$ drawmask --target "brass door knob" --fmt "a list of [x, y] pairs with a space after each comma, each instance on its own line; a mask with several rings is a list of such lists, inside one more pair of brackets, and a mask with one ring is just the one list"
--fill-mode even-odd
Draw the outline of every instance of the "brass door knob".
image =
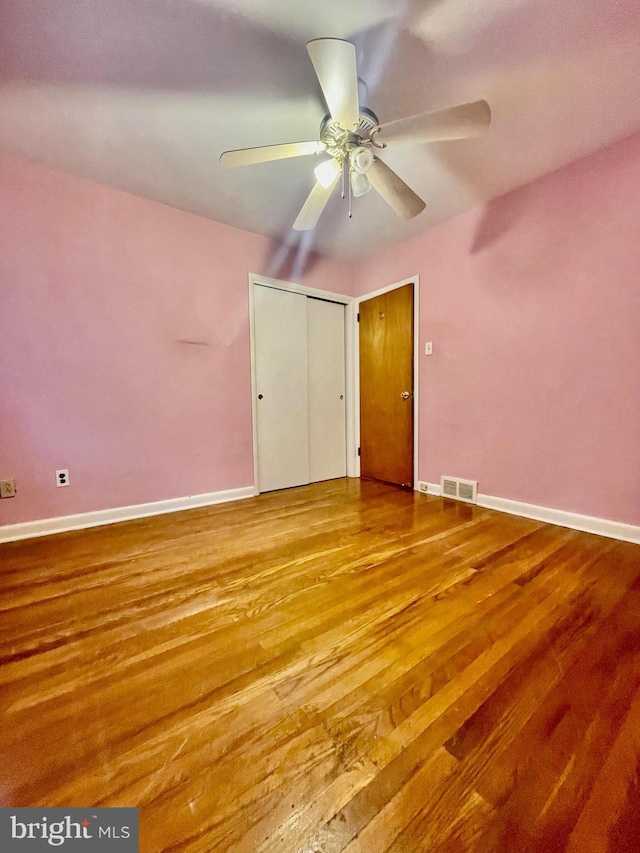
[[402, 399], [406, 400], [410, 398], [412, 396], [411, 392], [407, 391], [403, 391], [400, 395]]

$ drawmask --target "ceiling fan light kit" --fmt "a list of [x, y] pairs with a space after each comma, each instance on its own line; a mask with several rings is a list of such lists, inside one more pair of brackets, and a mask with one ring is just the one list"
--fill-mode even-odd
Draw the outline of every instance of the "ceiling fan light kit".
[[351, 191], [354, 197], [360, 197], [370, 191], [371, 185], [366, 175], [353, 170], [350, 175], [350, 181]]
[[340, 165], [336, 159], [332, 158], [332, 159], [323, 161], [314, 168], [314, 172], [316, 179], [324, 188], [328, 188], [333, 182], [335, 178], [341, 174], [341, 169]]
[[473, 137], [486, 133], [491, 121], [491, 111], [486, 101], [482, 100], [403, 118], [382, 125], [373, 111], [359, 104], [359, 84], [357, 73], [355, 47], [349, 42], [334, 37], [311, 40], [306, 46], [329, 110], [320, 127], [319, 140], [266, 146], [224, 152], [220, 158], [221, 165], [230, 168], [313, 154], [327, 153], [331, 158], [320, 163], [314, 169], [316, 182], [293, 225], [294, 230], [308, 230], [314, 228], [335, 187], [342, 178], [342, 196], [348, 198], [351, 217], [351, 197], [363, 196], [373, 187], [397, 214], [406, 219], [414, 218], [426, 207], [425, 203], [378, 155], [390, 144], [434, 142]]
[[351, 169], [356, 173], [360, 175], [365, 175], [370, 170], [374, 163], [374, 156], [370, 148], [367, 148], [363, 146], [358, 146], [350, 152], [350, 159]]

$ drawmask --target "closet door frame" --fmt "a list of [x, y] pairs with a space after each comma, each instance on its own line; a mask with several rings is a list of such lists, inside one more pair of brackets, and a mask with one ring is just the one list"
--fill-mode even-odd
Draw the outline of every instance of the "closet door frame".
[[347, 476], [356, 477], [360, 474], [357, 468], [356, 422], [358, 415], [357, 411], [354, 363], [354, 353], [356, 322], [356, 301], [353, 297], [309, 287], [295, 283], [280, 280], [257, 274], [249, 273], [249, 310], [250, 332], [252, 422], [253, 444], [254, 495], [260, 495], [258, 469], [258, 444], [256, 398], [256, 367], [254, 299], [255, 287], [260, 285], [313, 297], [344, 305], [345, 309], [345, 369], [346, 391], [345, 399]]

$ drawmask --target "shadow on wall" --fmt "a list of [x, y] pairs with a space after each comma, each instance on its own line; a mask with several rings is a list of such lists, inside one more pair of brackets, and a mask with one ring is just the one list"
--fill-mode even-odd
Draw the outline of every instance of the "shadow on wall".
[[496, 244], [506, 235], [531, 207], [531, 187], [525, 186], [497, 198], [486, 205], [479, 223], [476, 229], [470, 251], [471, 254], [478, 254]]
[[[638, 152], [640, 145], [640, 133], [635, 132], [569, 164], [564, 168], [523, 185], [487, 203], [475, 231], [470, 253], [477, 254], [497, 244], [525, 218], [527, 223], [522, 233], [526, 244], [535, 255], [533, 259], [538, 269], [562, 261], [570, 245], [578, 239], [592, 250], [597, 241], [607, 240], [608, 228], [617, 239], [625, 239], [626, 228], [632, 233], [635, 227], [634, 218], [624, 215], [625, 229], [619, 223], [613, 230], [610, 210], [618, 221], [621, 208], [630, 214], [634, 209], [632, 197], [628, 205], [620, 205], [626, 187], [632, 187], [626, 175], [635, 175]], [[584, 198], [599, 198], [600, 218], [593, 216], [593, 208], [584, 202]], [[587, 264], [588, 255], [582, 253]], [[602, 176], [608, 176], [604, 184]], [[519, 245], [521, 251], [525, 243]]]
[[575, 264], [576, 216], [569, 196], [560, 199], [545, 192], [546, 183], [537, 181], [519, 188], [490, 202], [481, 210], [469, 248], [469, 257], [474, 258], [476, 271], [487, 288], [507, 294], [537, 293], [542, 289], [557, 288], [564, 268], [572, 269]]

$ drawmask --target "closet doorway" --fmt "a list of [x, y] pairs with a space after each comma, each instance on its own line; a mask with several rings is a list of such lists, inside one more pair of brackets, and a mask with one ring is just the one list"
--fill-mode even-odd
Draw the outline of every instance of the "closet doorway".
[[272, 491], [347, 476], [346, 432], [347, 418], [345, 315], [345, 301], [349, 298], [327, 294], [307, 293], [282, 287], [285, 283], [253, 281], [252, 286], [252, 367], [254, 438], [256, 492]]

